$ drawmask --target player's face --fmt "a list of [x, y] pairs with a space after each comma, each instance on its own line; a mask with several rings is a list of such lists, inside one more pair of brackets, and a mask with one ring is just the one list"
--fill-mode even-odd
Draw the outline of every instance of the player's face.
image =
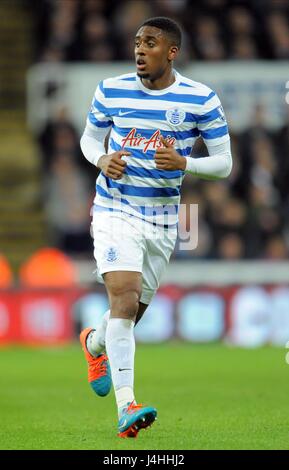
[[137, 69], [137, 74], [140, 78], [152, 80], [153, 81], [163, 76], [168, 68], [170, 68], [170, 63], [176, 56], [178, 49], [177, 47], [171, 45], [167, 36], [163, 32], [163, 31], [155, 27], [147, 26], [143, 26], [137, 31], [135, 39], [135, 57]]

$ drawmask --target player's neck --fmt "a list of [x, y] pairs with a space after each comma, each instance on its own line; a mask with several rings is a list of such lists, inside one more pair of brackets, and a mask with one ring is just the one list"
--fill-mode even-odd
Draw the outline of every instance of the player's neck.
[[162, 76], [154, 80], [146, 79], [141, 79], [143, 85], [147, 88], [153, 90], [160, 90], [165, 89], [172, 85], [175, 81], [176, 79], [174, 71], [171, 67], [169, 70], [165, 72]]

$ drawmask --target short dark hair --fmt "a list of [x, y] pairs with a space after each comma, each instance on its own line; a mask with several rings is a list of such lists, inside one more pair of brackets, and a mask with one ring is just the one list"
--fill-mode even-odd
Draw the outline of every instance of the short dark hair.
[[179, 49], [181, 46], [182, 38], [182, 34], [181, 29], [177, 23], [173, 20], [167, 17], [153, 17], [155, 18], [150, 18], [144, 21], [140, 27], [147, 26], [155, 27], [165, 32], [172, 42], [174, 46], [175, 44]]

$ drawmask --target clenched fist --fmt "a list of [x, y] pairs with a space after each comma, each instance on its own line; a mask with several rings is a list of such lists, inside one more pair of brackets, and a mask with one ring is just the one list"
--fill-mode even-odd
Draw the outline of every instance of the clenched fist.
[[165, 140], [163, 136], [160, 136], [160, 140], [164, 146], [163, 148], [158, 148], [155, 153], [154, 158], [155, 158], [156, 168], [162, 170], [185, 170], [186, 166], [186, 159], [179, 154], [174, 148], [174, 147]]
[[120, 150], [108, 155], [104, 155], [100, 158], [98, 162], [98, 166], [102, 171], [104, 175], [112, 179], [116, 180], [121, 178], [124, 172], [125, 168], [127, 164], [126, 162], [122, 160], [122, 156], [129, 156], [131, 152]]

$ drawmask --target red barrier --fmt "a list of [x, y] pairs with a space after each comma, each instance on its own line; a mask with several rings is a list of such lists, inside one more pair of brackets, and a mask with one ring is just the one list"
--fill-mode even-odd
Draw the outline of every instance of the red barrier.
[[19, 323], [19, 314], [18, 301], [17, 294], [13, 291], [9, 291], [1, 292], [0, 290], [0, 343], [17, 342], [20, 340]]
[[[206, 286], [183, 288], [172, 285], [166, 285], [161, 288], [149, 308], [141, 323], [141, 328], [136, 332], [138, 341], [162, 341], [175, 336], [193, 342], [202, 342], [222, 340], [241, 346], [254, 347], [269, 344], [284, 345], [289, 343], [289, 285], [232, 286], [228, 287]], [[107, 296], [104, 288], [99, 286], [96, 290], [78, 289], [29, 289], [0, 291], [0, 344], [13, 343], [46, 345], [64, 343], [72, 341], [79, 330], [87, 326], [93, 326], [97, 319], [107, 308]]]
[[16, 342], [30, 344], [55, 344], [69, 342], [73, 339], [73, 322], [71, 316], [71, 306], [81, 292], [77, 290], [26, 290], [0, 292], [0, 343]]

